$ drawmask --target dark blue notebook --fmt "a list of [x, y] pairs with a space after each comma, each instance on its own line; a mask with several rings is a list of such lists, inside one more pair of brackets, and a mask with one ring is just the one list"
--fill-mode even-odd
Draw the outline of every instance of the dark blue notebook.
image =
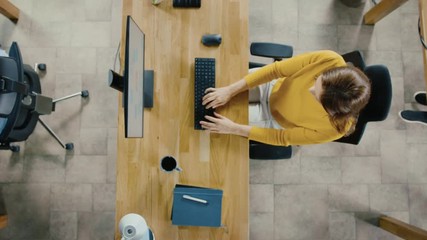
[[221, 215], [223, 191], [218, 189], [205, 188], [185, 185], [176, 185], [174, 191], [174, 195], [172, 211], [172, 224], [182, 226], [196, 226], [219, 227], [221, 226]]

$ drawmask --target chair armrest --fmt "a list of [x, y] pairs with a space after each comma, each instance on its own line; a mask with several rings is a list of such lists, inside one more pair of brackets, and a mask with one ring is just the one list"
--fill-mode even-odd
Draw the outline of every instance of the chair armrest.
[[292, 157], [292, 147], [290, 146], [278, 146], [270, 145], [254, 141], [250, 141], [249, 152], [250, 159], [267, 160], [269, 160], [288, 159]]
[[275, 61], [280, 60], [284, 58], [288, 58], [292, 57], [293, 53], [293, 47], [288, 45], [271, 43], [261, 42], [253, 42], [255, 43], [251, 43], [250, 50], [251, 55], [263, 57], [267, 57], [275, 59]]
[[349, 62], [353, 64], [353, 66], [358, 68], [363, 71], [364, 71], [366, 66], [363, 55], [359, 50], [356, 50], [351, 52], [343, 54], [342, 56], [345, 61], [345, 62]]
[[22, 94], [28, 94], [28, 92], [27, 85], [26, 85], [23, 83], [5, 76], [0, 76], [0, 90], [2, 93], [15, 92]]
[[267, 64], [253, 62], [249, 62], [249, 69], [255, 68], [259, 68], [264, 66]]

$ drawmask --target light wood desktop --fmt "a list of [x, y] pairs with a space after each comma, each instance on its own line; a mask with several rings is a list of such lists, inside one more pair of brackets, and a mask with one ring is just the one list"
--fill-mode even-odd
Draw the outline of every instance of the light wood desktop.
[[[211, 134], [205, 131], [194, 130], [194, 57], [211, 57], [216, 59], [216, 87], [225, 86], [240, 79], [247, 74], [249, 57], [248, 42], [248, 0], [204, 0], [200, 9], [182, 9], [172, 8], [172, 0], [164, 1], [158, 6], [151, 5], [151, 0], [123, 0], [123, 8], [122, 43], [124, 43], [125, 17], [130, 14], [145, 33], [145, 68], [154, 70], [154, 108], [145, 110], [144, 123], [144, 137], [136, 139], [124, 138], [124, 118], [119, 95], [119, 104], [117, 168], [116, 223], [115, 239], [120, 239], [118, 225], [120, 218], [129, 213], [138, 213], [144, 217], [158, 240], [183, 239], [189, 240], [200, 239], [229, 239], [236, 240], [249, 238], [249, 172], [248, 139], [236, 136]], [[174, 187], [176, 183], [223, 189], [222, 228], [198, 227], [178, 227], [171, 224], [171, 213]], [[246, 92], [234, 97], [226, 107], [219, 108], [218, 112], [239, 123], [248, 123], [248, 97]], [[159, 167], [161, 157], [172, 154], [178, 161], [183, 172], [164, 173]], [[207, 47], [201, 44], [202, 35], [217, 33], [222, 35], [222, 44], [217, 47]], [[124, 49], [122, 44], [121, 55], [123, 60]]]
[[19, 17], [20, 10], [13, 4], [10, 1], [6, 0], [0, 0], [0, 13], [2, 14], [11, 20], [11, 21], [16, 22], [18, 21]]

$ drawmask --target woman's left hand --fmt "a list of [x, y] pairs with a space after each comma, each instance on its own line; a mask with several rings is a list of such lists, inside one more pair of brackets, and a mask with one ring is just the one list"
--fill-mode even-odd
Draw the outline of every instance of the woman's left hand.
[[214, 133], [227, 134], [233, 134], [247, 137], [249, 135], [250, 127], [251, 126], [242, 125], [238, 124], [223, 116], [215, 112], [215, 114], [214, 112], [215, 117], [207, 116], [204, 117], [209, 121], [201, 121], [200, 123], [204, 129], [208, 130]]

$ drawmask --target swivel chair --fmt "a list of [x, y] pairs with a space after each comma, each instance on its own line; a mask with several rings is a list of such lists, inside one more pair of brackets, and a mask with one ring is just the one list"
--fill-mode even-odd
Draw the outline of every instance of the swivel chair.
[[354, 131], [351, 135], [343, 137], [334, 141], [337, 142], [352, 144], [356, 145], [360, 143], [362, 137], [368, 122], [376, 122], [385, 120], [389, 113], [391, 105], [392, 95], [392, 86], [390, 74], [388, 68], [383, 65], [372, 65], [366, 66], [364, 62], [363, 57], [360, 51], [354, 51], [343, 55], [344, 60], [351, 63], [362, 70], [371, 81], [371, 96], [365, 108], [361, 111]]
[[[36, 71], [28, 65], [23, 63], [19, 47], [17, 43], [13, 42], [9, 51], [9, 57], [0, 57], [0, 150], [10, 150], [13, 152], [20, 152], [19, 146], [14, 146], [10, 143], [24, 141], [32, 134], [38, 121], [62, 147], [71, 151], [74, 147], [73, 143], [64, 143], [55, 133], [39, 116], [49, 114], [55, 110], [56, 103], [76, 96], [81, 96], [86, 99], [90, 93], [86, 90], [61, 98], [53, 100], [54, 99], [41, 95], [40, 79]], [[46, 64], [37, 65], [38, 70], [42, 71], [46, 70]]]
[[[367, 123], [369, 122], [382, 121], [386, 119], [390, 110], [392, 94], [392, 88], [390, 75], [386, 66], [382, 65], [378, 65], [366, 66], [361, 51], [354, 51], [341, 55], [347, 63], [362, 70], [371, 81], [371, 96], [367, 105], [360, 114], [354, 132], [348, 136], [346, 136], [334, 141], [337, 142], [358, 145], [363, 135]], [[292, 146], [277, 146], [251, 141], [250, 142], [249, 154], [251, 159], [275, 160], [280, 159], [287, 159], [292, 157]], [[251, 51], [252, 55], [267, 57], [270, 57], [274, 59], [280, 58], [279, 52], [290, 52], [292, 50], [282, 51], [285, 47], [291, 48], [286, 45], [282, 45], [275, 54], [271, 54], [259, 53]], [[289, 54], [284, 54], [281, 58], [290, 58]], [[261, 65], [250, 64], [250, 66], [255, 66], [259, 67], [264, 65]], [[274, 49], [269, 49], [269, 52], [275, 52]], [[258, 45], [265, 43], [256, 43]]]
[[[251, 159], [289, 159], [292, 155], [292, 150], [291, 146], [286, 147], [284, 146], [277, 146], [261, 143], [256, 141], [250, 140], [249, 143], [249, 154]], [[275, 61], [279, 61], [293, 56], [293, 47], [288, 45], [272, 43], [264, 42], [253, 42], [250, 46], [250, 51], [251, 55], [261, 57], [271, 58]], [[249, 62], [249, 69], [260, 67], [264, 66], [266, 64], [253, 62]]]

